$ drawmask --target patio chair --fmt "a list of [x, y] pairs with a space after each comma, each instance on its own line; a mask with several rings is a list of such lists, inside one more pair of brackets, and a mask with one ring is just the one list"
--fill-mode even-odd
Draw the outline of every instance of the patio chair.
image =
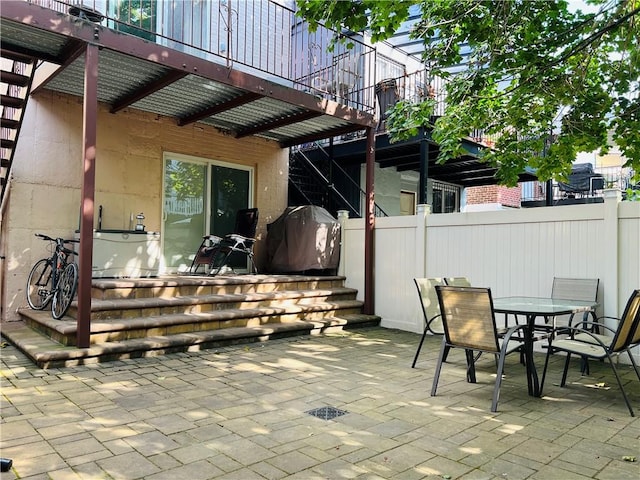
[[448, 277], [444, 279], [446, 284], [447, 285], [451, 286], [470, 287], [471, 285], [470, 281], [465, 277]]
[[414, 357], [411, 367], [415, 368], [417, 360], [427, 334], [430, 333], [434, 335], [444, 335], [444, 331], [442, 323], [440, 309], [437, 295], [435, 289], [435, 285], [445, 285], [444, 279], [438, 278], [414, 278], [414, 282], [417, 288], [425, 324], [424, 331]]
[[258, 208], [237, 210], [234, 231], [222, 237], [214, 235], [206, 235], [197, 251], [189, 271], [191, 273], [197, 273], [199, 266], [205, 266], [208, 270], [208, 275], [217, 275], [227, 263], [232, 254], [237, 253], [247, 257], [251, 265], [251, 273], [257, 272], [257, 270], [254, 259], [253, 247], [255, 243], [255, 235], [258, 219]]
[[449, 348], [461, 348], [465, 350], [467, 366], [467, 382], [476, 383], [474, 352], [482, 353], [487, 352], [497, 356], [497, 372], [491, 408], [491, 412], [496, 412], [497, 408], [506, 355], [515, 352], [521, 352], [524, 348], [524, 344], [513, 336], [518, 331], [527, 327], [523, 325], [517, 325], [510, 328], [502, 338], [498, 335], [493, 307], [493, 302], [490, 289], [484, 288], [444, 286], [435, 286], [439, 301], [444, 331], [444, 336], [435, 373], [431, 393], [435, 397], [445, 352]]
[[[583, 301], [596, 301], [599, 283], [599, 279], [554, 277], [552, 286], [551, 299], [565, 299]], [[536, 330], [544, 334], [537, 339], [545, 338], [557, 327], [557, 317], [544, 317], [544, 325], [536, 325]], [[598, 331], [598, 325], [595, 321], [596, 320], [595, 311], [584, 312], [582, 318], [583, 322], [587, 321], [590, 314], [594, 321], [592, 325], [596, 332]], [[572, 326], [576, 314], [572, 314], [568, 320], [568, 326]], [[551, 327], [548, 323], [552, 323]]]
[[591, 358], [601, 360], [607, 359], [613, 371], [622, 394], [631, 416], [635, 416], [613, 359], [626, 351], [637, 376], [640, 381], [640, 371], [634, 359], [630, 349], [640, 343], [640, 289], [635, 289], [629, 298], [622, 316], [618, 322], [617, 328], [612, 329], [603, 324], [601, 327], [613, 333], [613, 336], [595, 334], [592, 328], [594, 322], [583, 322], [581, 327], [565, 326], [556, 328], [569, 333], [569, 338], [558, 338], [550, 337], [540, 388], [542, 389], [545, 380], [550, 354], [558, 352], [566, 352], [566, 357], [560, 387], [565, 386], [571, 355], [575, 354], [587, 359]]

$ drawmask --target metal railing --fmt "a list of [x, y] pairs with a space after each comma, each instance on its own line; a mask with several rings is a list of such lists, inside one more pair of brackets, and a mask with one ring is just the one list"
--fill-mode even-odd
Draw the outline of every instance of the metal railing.
[[134, 35], [167, 47], [224, 64], [228, 67], [247, 72], [260, 72], [261, 77], [296, 89], [331, 98], [363, 111], [373, 112], [375, 105], [373, 91], [368, 85], [375, 71], [376, 50], [365, 44], [359, 35], [349, 35], [349, 41], [355, 46], [351, 49], [339, 42], [331, 52], [327, 48], [337, 33], [321, 26], [313, 33], [309, 32], [307, 23], [295, 15], [294, 11], [273, 0], [212, 0], [206, 1], [154, 0], [24, 0], [62, 13], [74, 15], [84, 19], [127, 34]]
[[[624, 192], [627, 188], [637, 188], [633, 184], [633, 170], [628, 168], [616, 167], [595, 167], [594, 174], [600, 174], [605, 181], [597, 182], [605, 188], [611, 188], [620, 190]], [[547, 198], [547, 191], [550, 183], [534, 181], [532, 182], [525, 182], [521, 184], [521, 200], [523, 203], [532, 202], [544, 202]], [[571, 198], [586, 199], [592, 199], [603, 198], [604, 194], [604, 188], [591, 188], [583, 194], [572, 194], [562, 190], [556, 181], [550, 182], [551, 193], [551, 197], [554, 204]]]
[[[430, 99], [435, 100], [435, 107], [431, 119], [432, 123], [445, 114], [447, 103], [447, 97], [444, 80], [439, 77], [431, 77], [426, 69], [398, 77], [385, 79], [366, 89], [372, 90], [376, 99], [378, 115], [380, 119], [380, 124], [378, 128], [378, 133], [386, 133], [386, 111], [400, 101], [404, 101], [412, 103], [418, 103]], [[476, 128], [469, 133], [466, 139], [487, 147], [494, 147], [497, 139], [496, 135], [489, 135], [481, 128]], [[363, 97], [369, 97], [371, 92], [363, 92]]]
[[[339, 204], [340, 208], [348, 210], [352, 217], [362, 217], [366, 200], [366, 193], [354, 179], [333, 159], [320, 142], [314, 142], [312, 149], [321, 151], [320, 159], [313, 160], [305, 153], [305, 149], [298, 147], [290, 149], [290, 163], [292, 164], [298, 165], [312, 176], [311, 180], [316, 186], [320, 186], [327, 194], [333, 197], [334, 203]], [[389, 216], [378, 204], [374, 204], [374, 216], [379, 217]], [[348, 199], [342, 189], [354, 192], [357, 198], [354, 205], [354, 199]], [[298, 185], [301, 194], [310, 201], [310, 198], [306, 196], [302, 185]], [[339, 183], [343, 188], [338, 188]], [[309, 148], [308, 144], [305, 148]]]

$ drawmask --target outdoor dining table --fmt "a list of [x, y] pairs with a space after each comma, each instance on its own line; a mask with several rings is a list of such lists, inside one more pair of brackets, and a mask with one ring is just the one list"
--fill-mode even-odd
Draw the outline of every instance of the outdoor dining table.
[[529, 395], [539, 397], [541, 393], [537, 372], [533, 359], [534, 327], [536, 317], [549, 317], [586, 312], [593, 312], [597, 306], [597, 302], [588, 302], [575, 300], [519, 296], [512, 297], [499, 297], [493, 299], [493, 306], [496, 313], [512, 314], [525, 316], [527, 326], [524, 337], [525, 351], [525, 362]]

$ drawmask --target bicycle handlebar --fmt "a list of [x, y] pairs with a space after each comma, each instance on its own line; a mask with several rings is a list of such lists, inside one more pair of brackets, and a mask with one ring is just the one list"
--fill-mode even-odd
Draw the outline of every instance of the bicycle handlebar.
[[68, 255], [77, 255], [77, 253], [73, 250], [65, 247], [64, 244], [69, 243], [79, 243], [79, 240], [73, 239], [64, 239], [60, 237], [56, 238], [53, 238], [43, 234], [36, 233], [35, 236], [47, 241], [50, 241], [56, 243], [56, 251], [61, 251]]
[[53, 238], [43, 234], [36, 233], [35, 236], [40, 238], [44, 240], [55, 242], [61, 241], [63, 243], [79, 243], [79, 240], [73, 239], [64, 239], [59, 237], [57, 238]]

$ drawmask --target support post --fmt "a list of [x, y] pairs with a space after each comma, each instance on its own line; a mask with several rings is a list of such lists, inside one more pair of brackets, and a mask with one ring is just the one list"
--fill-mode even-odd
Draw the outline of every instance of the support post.
[[341, 236], [340, 247], [340, 256], [339, 265], [337, 274], [344, 277], [345, 274], [346, 254], [346, 250], [345, 246], [346, 242], [345, 236], [346, 238], [345, 224], [349, 217], [349, 212], [346, 210], [337, 210], [337, 219], [340, 225], [340, 232]]
[[374, 261], [375, 257], [374, 242], [375, 214], [374, 184], [375, 170], [375, 129], [370, 126], [367, 130], [366, 169], [366, 193], [365, 216], [365, 237], [364, 252], [365, 258], [364, 271], [364, 283], [365, 287], [364, 298], [364, 314], [374, 314]]
[[92, 262], [95, 184], [95, 172], [98, 104], [97, 97], [98, 67], [98, 59], [99, 51], [97, 45], [87, 44], [85, 59], [84, 94], [83, 103], [83, 178], [81, 193], [81, 209], [80, 232], [79, 265], [78, 309], [77, 318], [77, 347], [82, 348], [88, 348], [90, 343]]
[[546, 184], [545, 193], [545, 206], [553, 206], [553, 181], [551, 180], [547, 180]]
[[416, 233], [415, 240], [416, 262], [415, 278], [422, 278], [427, 276], [427, 263], [426, 259], [427, 255], [426, 249], [427, 241], [426, 235], [427, 231], [426, 227], [428, 215], [431, 213], [431, 206], [426, 204], [417, 204], [416, 221]]
[[[621, 201], [621, 192], [616, 189], [606, 189], [604, 192], [604, 222], [602, 230], [604, 237], [604, 244], [608, 247], [602, 252], [606, 259], [603, 265], [606, 265], [601, 284], [606, 286], [603, 297], [603, 315], [617, 318], [621, 315], [618, 290], [619, 290], [619, 270], [620, 262], [619, 257], [620, 253], [619, 246], [619, 204]], [[614, 321], [605, 318], [605, 323], [607, 327], [616, 328], [618, 324]]]
[[429, 153], [429, 144], [426, 139], [422, 139], [420, 143], [419, 158], [420, 163], [419, 182], [419, 189], [418, 204], [426, 205], [428, 202], [428, 190], [427, 192], [428, 184], [428, 175]]

